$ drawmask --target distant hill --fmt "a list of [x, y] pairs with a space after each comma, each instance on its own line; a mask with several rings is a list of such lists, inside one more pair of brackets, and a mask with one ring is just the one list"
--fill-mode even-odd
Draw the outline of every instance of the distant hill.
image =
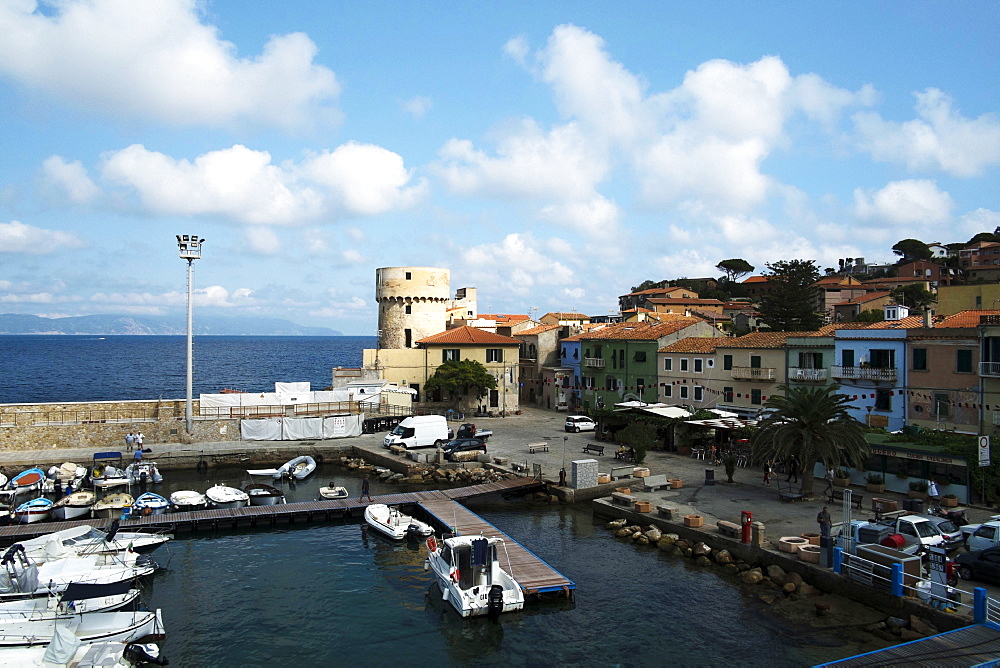
[[[20, 314], [0, 314], [0, 335], [62, 334], [71, 335], [183, 335], [187, 333], [187, 317], [97, 315], [54, 318]], [[341, 332], [329, 328], [301, 326], [284, 319], [247, 317], [232, 318], [198, 315], [194, 319], [194, 335], [261, 336], [341, 336]]]

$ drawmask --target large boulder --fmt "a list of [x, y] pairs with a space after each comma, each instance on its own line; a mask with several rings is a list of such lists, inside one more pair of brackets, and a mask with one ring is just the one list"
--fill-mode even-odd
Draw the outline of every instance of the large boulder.
[[627, 523], [627, 519], [622, 518], [609, 521], [606, 525], [608, 529], [618, 529], [624, 527]]
[[787, 573], [779, 566], [775, 564], [767, 566], [766, 572], [768, 577], [773, 581], [780, 586], [785, 584], [787, 577]]
[[759, 584], [763, 579], [763, 575], [759, 569], [752, 569], [742, 573], [740, 577], [743, 583], [750, 585]]
[[817, 588], [812, 586], [805, 582], [803, 582], [797, 586], [797, 591], [801, 596], [806, 597], [818, 596], [822, 595], [822, 591]]
[[638, 533], [633, 536], [633, 540], [638, 544], [643, 545], [648, 545], [650, 541], [643, 533]]
[[715, 554], [715, 561], [719, 564], [725, 565], [734, 563], [734, 560], [731, 554], [728, 550], [723, 549], [719, 551]]
[[632, 537], [633, 533], [630, 528], [626, 527], [622, 527], [615, 532], [615, 536], [623, 538], [626, 537]]
[[702, 542], [698, 542], [692, 549], [692, 552], [695, 557], [708, 556], [712, 554], [712, 549], [706, 544]]
[[645, 533], [650, 542], [655, 543], [659, 541], [663, 534], [661, 530], [654, 526], [649, 528]]
[[657, 542], [657, 547], [663, 550], [671, 549], [675, 547], [676, 536], [672, 534], [664, 534]]
[[793, 582], [798, 588], [798, 585], [802, 584], [803, 580], [801, 575], [795, 572], [787, 574], [786, 582]]
[[696, 558], [695, 563], [699, 566], [706, 567], [711, 565], [712, 563], [711, 559], [707, 556], [701, 555]]
[[924, 621], [915, 615], [911, 614], [910, 617], [910, 623], [909, 625], [910, 629], [920, 634], [925, 636], [938, 634], [938, 632], [935, 627]]

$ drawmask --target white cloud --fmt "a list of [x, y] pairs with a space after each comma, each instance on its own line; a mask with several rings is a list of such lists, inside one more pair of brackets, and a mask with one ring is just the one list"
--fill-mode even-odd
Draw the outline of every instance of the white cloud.
[[12, 221], [8, 223], [0, 223], [0, 253], [11, 253], [33, 255], [43, 255], [53, 253], [63, 248], [77, 248], [85, 245], [79, 238], [72, 234], [60, 231], [44, 229], [27, 225], [19, 221]]
[[267, 124], [289, 128], [301, 128], [338, 119], [340, 114], [333, 104], [341, 89], [332, 70], [313, 63], [318, 47], [302, 33], [271, 36], [260, 54], [250, 58], [237, 58], [235, 45], [220, 38], [217, 28], [203, 23], [197, 0], [146, 0], [138, 3], [127, 0], [68, 0], [48, 4], [44, 12], [32, 1], [0, 3], [0, 71], [30, 87], [44, 90], [79, 103], [131, 119], [145, 117], [179, 125], [226, 125], [235, 121]]
[[526, 65], [528, 56], [530, 52], [530, 48], [527, 39], [524, 35], [520, 35], [509, 40], [505, 44], [502, 51], [509, 57], [522, 66]]
[[951, 98], [938, 89], [930, 88], [915, 94], [917, 118], [903, 123], [883, 120], [876, 112], [857, 113], [854, 117], [860, 148], [869, 152], [875, 160], [901, 163], [911, 170], [940, 170], [957, 176], [966, 177], [981, 175], [987, 166], [1000, 164], [1000, 117], [995, 113], [984, 114], [975, 119], [966, 118], [955, 109]]
[[496, 292], [525, 296], [535, 291], [538, 286], [549, 286], [568, 285], [575, 282], [574, 271], [544, 250], [544, 244], [540, 244], [531, 235], [512, 233], [505, 236], [500, 243], [475, 246], [463, 251], [461, 258], [467, 274], [483, 285], [489, 284]]
[[250, 250], [256, 254], [265, 255], [275, 255], [280, 252], [282, 245], [278, 237], [274, 231], [268, 227], [256, 226], [245, 229], [245, 233]]
[[350, 142], [340, 146], [332, 152], [325, 152], [306, 160], [301, 171], [314, 182], [326, 186], [332, 198], [340, 208], [353, 214], [368, 216], [410, 206], [424, 195], [427, 187], [422, 183], [408, 187], [412, 177], [411, 172], [406, 169], [401, 156], [378, 146]]
[[432, 101], [429, 97], [423, 96], [416, 96], [408, 100], [403, 101], [401, 105], [404, 111], [413, 117], [418, 120], [423, 119], [432, 107]]
[[100, 190], [90, 178], [86, 170], [79, 161], [68, 162], [60, 156], [51, 156], [44, 161], [42, 167], [43, 178], [49, 186], [60, 191], [73, 203], [86, 203], [94, 199], [100, 194]]
[[959, 229], [965, 232], [966, 236], [960, 240], [964, 241], [972, 237], [981, 232], [991, 232], [1000, 227], [1000, 212], [995, 211], [983, 208], [979, 208], [961, 216], [959, 220]]
[[599, 195], [595, 195], [590, 201], [572, 201], [543, 207], [539, 213], [540, 218], [580, 231], [592, 237], [610, 237], [619, 230], [620, 211], [616, 204]]
[[877, 220], [898, 225], [906, 225], [910, 224], [927, 225], [946, 222], [950, 219], [954, 203], [949, 194], [939, 189], [935, 182], [927, 180], [903, 180], [889, 183], [878, 191], [855, 190], [855, 211], [859, 218], [870, 220]]

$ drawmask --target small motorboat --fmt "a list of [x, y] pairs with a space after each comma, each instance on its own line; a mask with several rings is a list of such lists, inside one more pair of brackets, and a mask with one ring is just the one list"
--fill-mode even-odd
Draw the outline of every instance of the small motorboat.
[[43, 645], [4, 648], [2, 656], [5, 665], [25, 667], [42, 666], [56, 668], [69, 668], [79, 666], [106, 666], [110, 668], [130, 668], [149, 665], [168, 665], [169, 661], [161, 655], [158, 646], [153, 643], [141, 643], [113, 641], [83, 642], [75, 635], [70, 624], [64, 622], [57, 627], [51, 641]]
[[486, 615], [494, 617], [502, 613], [523, 609], [524, 595], [521, 587], [512, 576], [509, 556], [506, 571], [501, 566], [498, 552], [505, 542], [499, 537], [480, 536], [458, 536], [446, 538], [439, 542], [432, 536], [427, 538], [428, 558], [424, 565], [433, 571], [444, 598], [463, 617]]
[[50, 515], [51, 519], [56, 520], [69, 520], [91, 515], [92, 507], [98, 499], [94, 491], [88, 490], [78, 490], [67, 495], [55, 502], [52, 507]]
[[249, 495], [243, 491], [239, 489], [220, 484], [217, 484], [207, 490], [205, 494], [211, 507], [219, 509], [224, 508], [236, 508], [248, 506], [249, 501]]
[[140, 485], [150, 483], [160, 483], [164, 480], [155, 462], [140, 461], [129, 464], [125, 469], [125, 474], [130, 484], [135, 485]]
[[259, 506], [276, 505], [286, 503], [284, 492], [270, 485], [262, 483], [252, 483], [243, 487], [243, 491], [249, 496], [249, 505], [254, 506]]
[[433, 528], [427, 524], [403, 513], [397, 508], [388, 506], [384, 504], [372, 504], [365, 507], [365, 520], [372, 528], [394, 540], [400, 540], [409, 536], [430, 536], [433, 532]]
[[207, 499], [204, 493], [190, 490], [180, 490], [171, 493], [169, 498], [171, 506], [174, 512], [184, 512], [201, 510], [206, 508], [207, 504]]
[[75, 616], [72, 620], [23, 618], [7, 620], [0, 618], [0, 647], [24, 647], [51, 641], [58, 626], [69, 626], [81, 643], [118, 640], [125, 642], [151, 636], [163, 636], [163, 627], [160, 611], [111, 612], [91, 613]]
[[128, 551], [143, 554], [151, 552], [172, 538], [169, 534], [141, 532], [127, 532], [119, 531], [119, 524], [117, 520], [111, 524], [108, 532], [88, 525], [80, 525], [19, 542], [29, 559], [46, 560], [55, 552], [51, 545], [53, 540], [58, 541], [63, 550], [77, 556], [83, 556], [107, 554], [115, 554]]
[[130, 494], [122, 492], [117, 492], [109, 495], [95, 502], [92, 508], [92, 515], [96, 518], [119, 518], [124, 514], [131, 514], [135, 499]]
[[41, 597], [10, 601], [0, 602], [0, 619], [15, 617], [30, 617], [34, 619], [52, 619], [94, 612], [112, 612], [139, 601], [140, 589], [131, 587], [127, 582], [120, 585], [71, 585], [60, 594], [52, 594], [47, 597]]
[[302, 455], [287, 462], [276, 470], [276, 473], [272, 474], [273, 479], [292, 478], [298, 480], [302, 480], [306, 478], [314, 472], [317, 466], [313, 457], [306, 455]]
[[346, 498], [349, 494], [348, 490], [342, 486], [335, 486], [332, 481], [328, 486], [320, 487], [319, 490], [320, 499], [333, 499]]
[[46, 479], [45, 472], [36, 467], [25, 470], [12, 478], [7, 484], [7, 488], [15, 491], [18, 495], [41, 489]]
[[44, 497], [39, 497], [22, 503], [15, 508], [13, 515], [16, 522], [23, 524], [27, 524], [42, 521], [48, 519], [53, 505], [52, 501]]
[[130, 563], [105, 564], [98, 555], [57, 559], [41, 563], [27, 557], [23, 546], [16, 544], [7, 550], [0, 561], [6, 571], [5, 585], [0, 588], [0, 601], [5, 601], [46, 596], [64, 591], [71, 584], [107, 585], [125, 582], [130, 583], [139, 578], [154, 573], [157, 567], [151, 560], [135, 560]]
[[60, 489], [69, 484], [74, 488], [79, 488], [81, 484], [86, 478], [88, 472], [86, 468], [71, 462], [67, 462], [58, 467], [54, 466], [49, 469], [48, 474], [49, 478], [59, 483]]
[[91, 483], [96, 488], [102, 489], [129, 484], [129, 480], [124, 470], [110, 465], [99, 464], [93, 467], [91, 474]]
[[132, 513], [140, 516], [165, 514], [169, 509], [170, 503], [167, 499], [160, 495], [152, 492], [145, 492], [135, 499], [133, 506]]

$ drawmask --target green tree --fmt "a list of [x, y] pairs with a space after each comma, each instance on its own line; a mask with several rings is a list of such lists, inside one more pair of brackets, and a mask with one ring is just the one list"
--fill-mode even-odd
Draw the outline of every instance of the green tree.
[[766, 265], [770, 273], [765, 274], [768, 280], [767, 289], [761, 299], [758, 309], [763, 321], [774, 331], [812, 331], [818, 329], [822, 323], [822, 316], [816, 311], [817, 291], [815, 284], [819, 277], [819, 272], [813, 260], [783, 260]]
[[996, 227], [993, 233], [985, 232], [978, 233], [968, 241], [966, 245], [976, 243], [983, 241], [991, 242], [992, 241], [1000, 241], [1000, 227]]
[[458, 404], [463, 396], [470, 396], [474, 395], [476, 400], [483, 398], [489, 391], [497, 387], [496, 379], [489, 373], [483, 364], [475, 360], [446, 361], [439, 366], [425, 384], [425, 389], [429, 392], [440, 391]]
[[875, 323], [884, 321], [884, 311], [881, 309], [869, 309], [861, 312], [854, 318], [854, 322], [863, 323]]
[[910, 238], [902, 240], [892, 246], [892, 251], [897, 255], [902, 256], [902, 261], [907, 262], [918, 260], [925, 260], [932, 257], [932, 253], [927, 244], [919, 240]]
[[626, 446], [633, 448], [635, 453], [635, 464], [642, 464], [644, 460], [647, 450], [652, 447], [657, 439], [657, 430], [655, 426], [646, 422], [635, 421], [629, 424], [623, 429], [618, 432], [617, 438], [620, 443]]
[[923, 285], [914, 283], [896, 287], [890, 292], [890, 296], [900, 304], [906, 306], [912, 310], [922, 310], [927, 307], [936, 302], [936, 298], [934, 294], [928, 291]]
[[870, 455], [863, 427], [848, 411], [849, 397], [838, 392], [838, 384], [824, 387], [794, 387], [782, 386], [778, 388], [782, 393], [773, 394], [763, 405], [769, 412], [750, 441], [753, 454], [758, 461], [782, 460], [796, 454], [802, 463], [801, 494], [811, 495], [813, 487], [813, 470], [817, 462], [824, 462], [827, 466], [836, 467], [860, 464]]
[[721, 261], [715, 267], [724, 272], [728, 281], [733, 282], [739, 278], [754, 271], [755, 267], [746, 261], [740, 258], [734, 258]]
[[639, 292], [645, 290], [656, 288], [662, 288], [667, 287], [668, 281], [664, 280], [660, 281], [645, 280], [637, 286], [631, 287], [631, 292]]

